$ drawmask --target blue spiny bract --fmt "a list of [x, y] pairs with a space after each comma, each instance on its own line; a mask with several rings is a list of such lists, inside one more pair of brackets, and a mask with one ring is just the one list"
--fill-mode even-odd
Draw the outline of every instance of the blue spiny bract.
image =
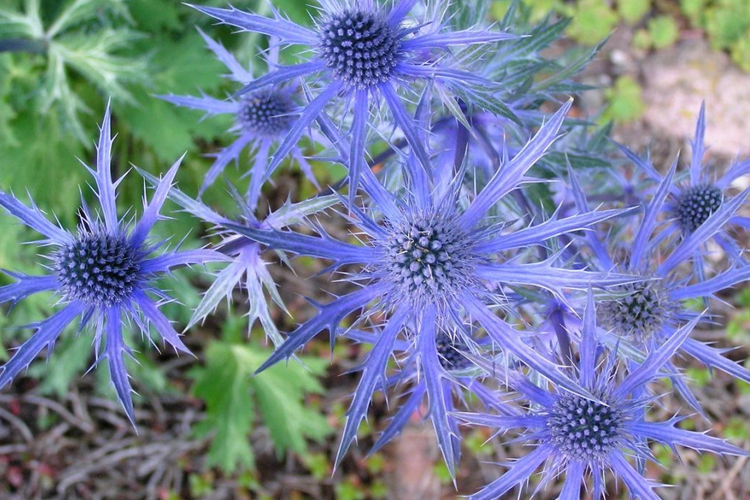
[[[622, 213], [614, 210], [577, 215], [507, 233], [502, 222], [488, 220], [487, 214], [498, 201], [528, 180], [527, 173], [555, 139], [569, 106], [567, 102], [463, 210], [456, 202], [461, 186], [459, 182], [447, 183], [451, 187], [443, 191], [431, 187], [424, 172], [418, 165], [406, 195], [395, 199], [367, 169], [364, 173], [363, 186], [373, 203], [364, 211], [353, 205], [348, 206], [349, 222], [361, 231], [362, 245], [340, 242], [325, 234], [315, 237], [292, 231], [266, 230], [230, 224], [226, 227], [274, 250], [332, 260], [335, 268], [347, 264], [360, 264], [362, 271], [350, 278], [360, 285], [358, 290], [319, 307], [318, 314], [298, 327], [261, 367], [260, 372], [291, 355], [326, 328], [335, 332], [340, 322], [352, 312], [364, 309], [363, 319], [376, 312], [388, 317], [366, 363], [348, 415], [337, 458], [339, 462], [354, 439], [374, 391], [379, 385], [397, 338], [403, 335], [415, 343], [421, 368], [426, 373], [444, 373], [436, 349], [436, 331], [455, 331], [459, 341], [465, 335], [464, 318], [471, 318], [484, 328], [494, 344], [548, 378], [584, 397], [588, 395], [553, 363], [526, 344], [513, 327], [495, 315], [489, 305], [503, 300], [507, 286], [540, 287], [559, 295], [564, 288], [580, 289], [589, 286], [610, 286], [630, 282], [630, 276], [556, 268], [550, 261], [533, 264], [499, 261], [492, 256], [522, 248], [543, 244], [545, 240], [570, 231], [575, 231]], [[447, 464], [452, 468], [457, 461], [450, 424], [443, 422], [438, 427], [438, 441]], [[331, 140], [345, 157], [348, 150], [345, 137], [338, 136]], [[438, 401], [439, 385], [427, 385], [429, 401]]]
[[469, 496], [469, 500], [495, 500], [519, 485], [523, 485], [541, 468], [542, 484], [564, 474], [563, 485], [559, 500], [578, 500], [587, 474], [593, 477], [593, 498], [603, 498], [605, 493], [602, 477], [609, 471], [626, 485], [632, 497], [655, 500], [659, 498], [653, 490], [656, 485], [645, 478], [629, 461], [632, 456], [640, 460], [654, 460], [645, 444], [652, 440], [671, 447], [680, 446], [721, 454], [747, 456], [748, 452], [717, 438], [677, 427], [680, 416], [665, 422], [646, 421], [646, 411], [655, 398], [645, 389], [648, 383], [663, 376], [659, 372], [689, 336], [698, 318], [678, 330], [671, 338], [618, 381], [610, 359], [601, 362], [598, 358], [604, 347], [598, 343], [593, 294], [589, 292], [579, 347], [580, 360], [576, 366], [580, 387], [587, 389], [591, 396], [584, 398], [559, 387], [552, 381], [549, 389], [535, 385], [523, 376], [512, 374], [506, 375], [510, 383], [529, 404], [526, 415], [459, 413], [457, 417], [467, 423], [497, 428], [500, 435], [510, 431], [521, 432], [517, 440], [535, 444], [533, 451], [511, 464], [508, 471], [473, 495]]
[[0, 303], [8, 302], [15, 303], [35, 293], [51, 291], [59, 298], [64, 307], [47, 319], [28, 326], [37, 330], [1, 369], [0, 388], [9, 383], [45, 348], [51, 349], [66, 327], [77, 317], [81, 317], [80, 330], [91, 323], [94, 336], [96, 363], [107, 358], [112, 382], [118, 398], [131, 422], [136, 425], [131, 395], [132, 391], [124, 360], [126, 356], [133, 356], [123, 337], [123, 325], [134, 324], [141, 328], [144, 336], [149, 336], [149, 324], [153, 326], [163, 340], [177, 351], [190, 352], [158, 306], [158, 301], [166, 297], [165, 292], [156, 288], [153, 280], [179, 266], [227, 260], [224, 255], [209, 249], [170, 251], [154, 255], [161, 242], [149, 242], [149, 234], [160, 216], [160, 211], [168, 195], [181, 160], [175, 163], [162, 179], [156, 181], [154, 197], [145, 207], [142, 218], [132, 226], [119, 220], [116, 205], [116, 186], [120, 183], [111, 178], [111, 160], [110, 113], [107, 107], [97, 148], [96, 170], [88, 169], [94, 177], [101, 213], [94, 216], [84, 201], [83, 220], [75, 235], [50, 222], [34, 203], [29, 206], [19, 201], [11, 194], [0, 191], [0, 207], [46, 238], [40, 244], [53, 248], [51, 274], [44, 276], [32, 276], [9, 273], [17, 282], [0, 288]]
[[[399, 127], [422, 166], [428, 168], [430, 161], [417, 124], [407, 111], [408, 97], [400, 96], [398, 89], [402, 88], [408, 93], [414, 92], [415, 84], [433, 82], [444, 85], [446, 94], [452, 86], [477, 85], [488, 88], [493, 84], [462, 65], [460, 59], [452, 56], [453, 52], [467, 46], [487, 44], [517, 37], [498, 30], [486, 29], [449, 31], [445, 20], [424, 15], [416, 20], [407, 19], [417, 0], [397, 0], [387, 9], [374, 2], [360, 2], [352, 0], [334, 0], [326, 2], [313, 28], [309, 28], [290, 21], [277, 12], [270, 18], [232, 8], [226, 9], [202, 6], [192, 6], [222, 23], [245, 31], [268, 35], [282, 46], [297, 45], [310, 47], [309, 59], [298, 64], [278, 67], [263, 77], [247, 82], [240, 94], [252, 92], [264, 87], [302, 79], [311, 87], [310, 102], [300, 109], [298, 119], [275, 152], [268, 167], [272, 171], [279, 165], [330, 103], [333, 108], [351, 110], [351, 160], [346, 163], [350, 188], [350, 204], [354, 201], [361, 174], [366, 167], [366, 144], [368, 125], [381, 126], [381, 120], [372, 121], [371, 116], [379, 117], [382, 103], [390, 110], [394, 125]], [[349, 121], [343, 113], [336, 116], [340, 126]]]

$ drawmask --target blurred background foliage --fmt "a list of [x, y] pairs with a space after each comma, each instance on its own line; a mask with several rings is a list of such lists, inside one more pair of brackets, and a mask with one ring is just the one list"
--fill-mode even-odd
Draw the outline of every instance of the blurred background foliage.
[[[542, 18], [552, 11], [572, 19], [567, 34], [577, 42], [589, 45], [597, 44], [621, 24], [633, 25], [637, 30], [633, 42], [636, 48], [647, 49], [663, 49], [677, 42], [681, 29], [695, 29], [703, 31], [714, 49], [727, 51], [737, 65], [745, 71], [750, 72], [750, 2], [745, 0], [534, 0], [523, 0], [533, 20]], [[511, 0], [494, 1], [493, 14], [501, 17]]]

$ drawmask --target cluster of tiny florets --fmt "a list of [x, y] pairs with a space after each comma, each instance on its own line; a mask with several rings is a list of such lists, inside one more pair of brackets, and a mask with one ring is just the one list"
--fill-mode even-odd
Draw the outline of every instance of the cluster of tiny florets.
[[278, 91], [271, 90], [248, 94], [241, 100], [237, 118], [241, 126], [247, 131], [266, 136], [278, 136], [288, 131], [292, 123], [293, 103], [288, 95]]
[[341, 13], [333, 15], [320, 25], [320, 50], [323, 59], [336, 78], [342, 81], [351, 87], [362, 89], [388, 81], [394, 68], [397, 64], [400, 42], [394, 31], [378, 13], [370, 13], [354, 10], [346, 10]]
[[55, 269], [66, 298], [70, 300], [79, 300], [92, 305], [108, 307], [122, 303], [130, 297], [139, 279], [140, 261], [139, 251], [131, 245], [125, 235], [113, 234], [102, 231], [83, 232], [72, 242], [57, 252], [55, 262]]
[[443, 302], [455, 296], [473, 282], [473, 270], [476, 259], [471, 250], [471, 243], [465, 232], [456, 226], [455, 221], [436, 215], [417, 217], [391, 228], [390, 235], [384, 243], [384, 270], [387, 277], [396, 287], [395, 294], [400, 300], [410, 300], [416, 304], [423, 305]]
[[551, 442], [566, 458], [584, 461], [600, 459], [617, 447], [622, 436], [624, 419], [623, 412], [611, 401], [597, 402], [571, 394], [564, 394], [558, 398], [550, 410], [546, 425], [548, 430]]
[[652, 280], [621, 285], [612, 288], [612, 292], [618, 296], [602, 302], [597, 311], [600, 323], [606, 328], [623, 337], [633, 337], [641, 340], [645, 340], [658, 333], [664, 325], [671, 321], [676, 306], [668, 297], [668, 293], [660, 281]]
[[679, 197], [677, 201], [676, 208], [677, 216], [680, 224], [685, 232], [691, 233], [697, 229], [716, 211], [721, 207], [723, 199], [723, 194], [721, 189], [715, 186], [708, 184], [703, 184], [691, 187], [683, 192]]
[[467, 348], [464, 343], [457, 339], [453, 339], [447, 333], [441, 332], [436, 339], [436, 346], [441, 366], [446, 370], [450, 371], [457, 370], [464, 370], [471, 367], [474, 363], [461, 353], [466, 352]]

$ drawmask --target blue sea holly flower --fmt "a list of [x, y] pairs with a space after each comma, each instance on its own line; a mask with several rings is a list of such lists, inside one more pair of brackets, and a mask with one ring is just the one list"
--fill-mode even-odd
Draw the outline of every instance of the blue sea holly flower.
[[[279, 143], [291, 129], [300, 111], [298, 85], [291, 81], [287, 83], [268, 86], [246, 94], [241, 97], [227, 100], [218, 99], [205, 95], [199, 97], [189, 96], [163, 95], [158, 97], [179, 106], [204, 111], [208, 116], [226, 114], [233, 116], [235, 124], [229, 131], [239, 135], [232, 144], [220, 151], [209, 170], [199, 191], [200, 196], [215, 182], [230, 162], [239, 160], [241, 154], [246, 148], [252, 152], [252, 166], [247, 173], [250, 179], [247, 195], [247, 202], [252, 210], [256, 207], [263, 183], [272, 175], [272, 169], [269, 160]], [[208, 46], [230, 72], [227, 76], [235, 82], [246, 85], [254, 81], [252, 70], [244, 68], [231, 53], [219, 43], [210, 38], [199, 29]], [[299, 165], [303, 173], [315, 186], [319, 187], [312, 173], [312, 168], [296, 143], [287, 152]], [[269, 66], [278, 65], [278, 50], [270, 50], [266, 59]]]
[[[639, 168], [647, 177], [659, 184], [656, 190], [660, 190], [666, 182], [669, 196], [661, 208], [667, 218], [663, 236], [676, 235], [681, 239], [688, 238], [700, 228], [717, 212], [725, 205], [735, 200], [730, 194], [730, 189], [735, 180], [750, 174], [750, 160], [734, 161], [722, 176], [718, 176], [704, 160], [706, 149], [704, 142], [706, 125], [705, 102], [700, 109], [694, 138], [691, 142], [692, 152], [689, 170], [689, 177], [684, 184], [673, 183], [655, 169], [649, 158], [644, 159], [623, 146], [619, 146], [624, 155]], [[719, 245], [732, 260], [744, 263], [743, 251], [727, 232], [730, 227], [746, 228], [750, 227], [750, 218], [734, 213], [712, 234], [711, 239]], [[695, 271], [702, 280], [704, 267], [700, 252], [695, 253]], [[748, 191], [739, 194], [742, 205], [747, 200]]]
[[[539, 131], [523, 150], [505, 164], [481, 192], [464, 208], [457, 200], [462, 186], [460, 175], [447, 191], [440, 194], [430, 188], [426, 174], [416, 178], [403, 197], [397, 197], [385, 190], [368, 168], [363, 172], [362, 185], [372, 202], [366, 213], [357, 206], [346, 205], [350, 223], [359, 230], [360, 245], [337, 241], [318, 227], [319, 237], [291, 231], [274, 231], [229, 224], [227, 228], [276, 250], [330, 260], [334, 269], [344, 265], [361, 265], [361, 271], [348, 277], [360, 285], [358, 290], [320, 306], [315, 316], [298, 327], [261, 367], [259, 372], [290, 356], [323, 330], [329, 330], [333, 342], [342, 320], [354, 311], [363, 310], [359, 323], [375, 313], [387, 318], [369, 356], [361, 368], [362, 375], [348, 415], [338, 455], [339, 461], [355, 437], [359, 424], [366, 414], [373, 393], [384, 379], [385, 370], [396, 340], [401, 335], [414, 342], [425, 373], [436, 369], [435, 338], [441, 332], [455, 333], [468, 345], [473, 341], [466, 335], [465, 318], [478, 321], [493, 343], [540, 374], [585, 397], [592, 397], [572, 381], [550, 360], [527, 345], [516, 330], [497, 316], [489, 306], [504, 301], [508, 285], [541, 287], [561, 296], [564, 288], [582, 289], [620, 284], [633, 280], [630, 276], [556, 268], [548, 261], [529, 264], [507, 258], [517, 250], [540, 244], [565, 232], [579, 230], [624, 212], [615, 210], [577, 215], [510, 232], [503, 222], [489, 221], [485, 216], [492, 206], [527, 180], [526, 173], [553, 142], [570, 107], [568, 102]], [[336, 142], [345, 155], [344, 137]], [[451, 447], [444, 447], [441, 452], [448, 457]], [[439, 392], [427, 396], [438, 397]]]
[[394, 122], [401, 130], [420, 162], [427, 167], [430, 161], [417, 129], [397, 91], [400, 86], [411, 92], [415, 81], [429, 81], [442, 82], [446, 88], [471, 84], [483, 86], [492, 83], [470, 72], [453, 67], [452, 50], [457, 47], [487, 43], [513, 38], [513, 35], [493, 30], [474, 30], [444, 31], [442, 19], [406, 19], [419, 0], [396, 0], [386, 7], [373, 0], [320, 0], [322, 8], [313, 28], [301, 26], [285, 18], [274, 9], [272, 19], [232, 8], [226, 9], [201, 6], [191, 6], [223, 23], [246, 31], [270, 35], [282, 45], [298, 45], [310, 47], [309, 60], [292, 66], [282, 66], [247, 84], [239, 93], [246, 94], [299, 78], [306, 78], [309, 84], [320, 88], [312, 101], [304, 108], [276, 151], [268, 167], [272, 171], [287, 156], [304, 132], [329, 103], [342, 96], [352, 112], [349, 172], [350, 200], [354, 199], [360, 173], [365, 167], [365, 147], [370, 111], [378, 109], [383, 101], [389, 108]]
[[[244, 289], [247, 294], [249, 309], [247, 313], [249, 329], [259, 321], [269, 339], [276, 345], [283, 343], [283, 338], [279, 332], [271, 316], [265, 294], [278, 306], [288, 313], [265, 262], [261, 257], [262, 247], [256, 242], [225, 228], [229, 224], [239, 224], [258, 229], [281, 229], [304, 222], [307, 218], [325, 210], [338, 203], [339, 197], [334, 195], [314, 197], [308, 200], [296, 203], [287, 202], [279, 208], [267, 215], [263, 221], [259, 221], [250, 203], [234, 190], [230, 189], [230, 193], [240, 211], [240, 216], [232, 219], [220, 214], [203, 202], [192, 198], [178, 189], [173, 187], [168, 197], [193, 216], [211, 225], [223, 239], [216, 249], [232, 259], [231, 263], [216, 275], [211, 285], [196, 308], [187, 328], [199, 323], [212, 314], [223, 299], [229, 301], [235, 289]], [[152, 186], [157, 186], [160, 180], [145, 171], [137, 170]]]
[[104, 117], [97, 149], [96, 169], [87, 168], [95, 179], [95, 193], [101, 207], [96, 217], [82, 199], [82, 220], [76, 232], [72, 233], [51, 222], [35, 204], [26, 205], [9, 193], [0, 190], [0, 206], [12, 216], [45, 237], [39, 243], [42, 248], [52, 248], [47, 268], [50, 272], [42, 277], [7, 272], [17, 282], [0, 288], [0, 302], [14, 304], [35, 293], [52, 292], [64, 307], [47, 319], [27, 326], [36, 331], [0, 370], [0, 387], [4, 386], [32, 362], [43, 349], [51, 350], [66, 327], [77, 317], [81, 317], [79, 331], [88, 325], [93, 325], [96, 364], [106, 359], [117, 396], [131, 422], [135, 425], [130, 383], [125, 364], [125, 356], [133, 356], [123, 337], [123, 326], [131, 320], [148, 339], [150, 324], [166, 343], [179, 352], [190, 353], [168, 318], [159, 310], [159, 304], [168, 299], [166, 293], [154, 287], [154, 279], [179, 266], [227, 260], [224, 255], [209, 249], [156, 252], [165, 242], [149, 242], [149, 232], [160, 217], [160, 212], [171, 188], [181, 160], [177, 161], [158, 183], [151, 201], [145, 205], [141, 220], [130, 224], [118, 218], [116, 203], [116, 188], [122, 180], [113, 181], [111, 177], [111, 158], [110, 113], [108, 107]]
[[[518, 410], [501, 399], [493, 392], [484, 387], [479, 379], [485, 376], [484, 372], [476, 367], [472, 360], [476, 346], [469, 347], [457, 333], [449, 334], [442, 331], [433, 336], [425, 335], [420, 336], [417, 345], [407, 340], [395, 340], [393, 350], [397, 360], [392, 373], [388, 376], [386, 389], [395, 389], [400, 385], [408, 388], [396, 405], [390, 400], [388, 405], [398, 408], [388, 425], [380, 435], [369, 452], [375, 453], [397, 436], [414, 415], [419, 413], [426, 399], [427, 406], [424, 417], [431, 422], [440, 448], [450, 472], [454, 472], [460, 458], [460, 434], [457, 419], [452, 415], [457, 400], [466, 404], [467, 395], [471, 394], [485, 406], [509, 415], [518, 414]], [[345, 333], [346, 338], [365, 344], [376, 344], [381, 332], [367, 332], [360, 330], [350, 330]], [[485, 337], [477, 343], [486, 344], [489, 339]], [[426, 345], [429, 341], [435, 345]]]
[[[509, 465], [509, 470], [468, 499], [473, 500], [492, 500], [500, 498], [515, 487], [524, 484], [541, 467], [542, 478], [537, 490], [561, 477], [564, 484], [558, 500], [579, 500], [588, 474], [592, 477], [593, 487], [588, 489], [596, 500], [605, 498], [605, 474], [610, 473], [627, 486], [631, 497], [643, 500], [660, 500], [654, 489], [658, 485], [646, 479], [630, 462], [631, 457], [637, 461], [654, 460], [647, 445], [651, 440], [668, 446], [675, 450], [678, 446], [725, 455], [747, 456], [749, 453], [722, 440], [703, 433], [681, 429], [675, 425], [685, 418], [677, 416], [665, 422], [646, 421], [645, 410], [655, 401], [646, 388], [650, 381], [663, 377], [662, 370], [666, 361], [673, 357], [697, 322], [698, 318], [681, 328], [639, 365], [623, 376], [618, 373], [615, 355], [601, 362], [598, 358], [602, 346], [597, 343], [596, 322], [593, 294], [590, 293], [584, 316], [577, 368], [578, 382], [581, 388], [595, 395], [596, 399], [586, 398], [557, 386], [554, 381], [539, 387], [523, 376], [501, 373], [497, 376], [506, 379], [529, 404], [524, 415], [511, 415], [480, 413], [457, 413], [457, 417], [466, 423], [498, 429], [500, 433], [520, 431], [519, 440], [534, 445], [533, 451]], [[493, 365], [487, 364], [484, 369], [493, 371]]]
[[[599, 322], [609, 333], [605, 342], [611, 347], [619, 346], [620, 354], [638, 356], [637, 352], [627, 349], [627, 343], [646, 353], [656, 349], [672, 336], [680, 324], [694, 317], [695, 313], [687, 308], [683, 301], [690, 299], [707, 299], [715, 297], [716, 293], [750, 279], [750, 265], [736, 264], [708, 279], [684, 277], [678, 273], [680, 265], [690, 262], [706, 243], [734, 218], [750, 191], [745, 191], [724, 203], [690, 234], [663, 249], [660, 244], [665, 243], [657, 229], [678, 166], [675, 160], [639, 219], [639, 223], [628, 255], [622, 259], [613, 257], [594, 231], [585, 236], [587, 245], [593, 250], [593, 266], [602, 270], [617, 269], [621, 272], [639, 276], [641, 280], [609, 288], [610, 295], [603, 297], [599, 309]], [[710, 368], [718, 369], [750, 384], [750, 370], [723, 356], [723, 350], [689, 337], [681, 346], [681, 351], [697, 359]], [[585, 213], [588, 209], [586, 198], [574, 172], [569, 169], [571, 189], [581, 211]], [[673, 366], [667, 363], [677, 390], [698, 410], [697, 403]]]
[[[646, 354], [657, 349], [672, 337], [681, 325], [695, 317], [696, 313], [686, 307], [685, 301], [691, 299], [708, 299], [714, 297], [716, 293], [750, 279], [750, 265], [736, 265], [702, 282], [693, 275], [683, 276], [679, 271], [682, 264], [689, 263], [696, 253], [736, 212], [748, 191], [726, 203], [695, 231], [681, 241], [669, 240], [663, 249], [664, 241], [656, 230], [677, 166], [675, 161], [666, 175], [664, 181], [644, 209], [642, 217], [637, 218], [637, 230], [629, 247], [629, 253], [612, 252], [595, 231], [590, 231], [583, 237], [585, 245], [591, 250], [591, 267], [601, 270], [616, 270], [641, 278], [632, 282], [611, 287], [599, 298], [598, 321], [601, 326], [600, 341], [611, 349], [616, 349], [620, 356], [632, 362], [641, 363]], [[693, 338], [688, 338], [680, 345], [680, 355], [689, 355], [712, 369], [717, 369], [750, 384], [750, 371], [723, 355], [725, 351]], [[702, 412], [701, 406], [673, 362], [668, 360], [664, 367], [678, 393], [698, 412]], [[569, 184], [578, 209], [583, 213], [589, 210], [586, 197], [574, 171], [569, 169]]]

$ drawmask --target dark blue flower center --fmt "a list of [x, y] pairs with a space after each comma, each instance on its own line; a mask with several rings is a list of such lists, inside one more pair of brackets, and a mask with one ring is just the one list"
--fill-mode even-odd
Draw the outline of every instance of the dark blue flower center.
[[597, 313], [600, 323], [606, 328], [623, 337], [634, 337], [640, 340], [644, 340], [659, 333], [664, 325], [672, 319], [676, 306], [668, 297], [668, 293], [661, 282], [655, 280], [621, 285], [612, 288], [613, 298], [603, 301], [598, 308]]
[[335, 77], [351, 87], [362, 89], [388, 81], [398, 60], [400, 42], [393, 30], [379, 14], [352, 10], [346, 10], [338, 14], [331, 15], [320, 27], [320, 46], [321, 56]]
[[688, 233], [692, 233], [697, 229], [716, 211], [721, 207], [723, 199], [723, 194], [721, 189], [715, 186], [708, 184], [702, 184], [690, 188], [686, 190], [679, 196], [676, 206], [677, 217], [684, 231]]
[[394, 300], [409, 300], [418, 305], [442, 303], [455, 298], [459, 293], [474, 282], [474, 265], [476, 259], [471, 250], [472, 246], [466, 234], [451, 220], [444, 219], [438, 215], [431, 216], [417, 216], [412, 220], [391, 228], [391, 233], [384, 243], [385, 258], [384, 267], [385, 273], [396, 288], [394, 295]]
[[618, 446], [622, 432], [624, 419], [621, 411], [610, 400], [604, 404], [585, 399], [572, 394], [564, 394], [555, 402], [550, 411], [547, 421], [547, 426], [552, 444], [564, 455], [568, 458], [578, 460], [594, 460], [602, 458]]
[[472, 366], [472, 362], [461, 353], [468, 350], [464, 343], [457, 339], [452, 339], [447, 333], [439, 333], [436, 339], [436, 346], [441, 366], [446, 370], [450, 371], [455, 370], [463, 370]]
[[268, 136], [278, 136], [288, 131], [292, 124], [292, 118], [293, 104], [290, 97], [284, 93], [272, 90], [253, 93], [246, 96], [241, 100], [238, 115], [238, 121], [246, 131]]
[[82, 232], [75, 241], [60, 249], [56, 256], [55, 269], [63, 290], [68, 299], [82, 301], [95, 306], [113, 306], [121, 303], [130, 297], [139, 279], [140, 261], [139, 251], [131, 246], [124, 235], [111, 235], [101, 231]]

